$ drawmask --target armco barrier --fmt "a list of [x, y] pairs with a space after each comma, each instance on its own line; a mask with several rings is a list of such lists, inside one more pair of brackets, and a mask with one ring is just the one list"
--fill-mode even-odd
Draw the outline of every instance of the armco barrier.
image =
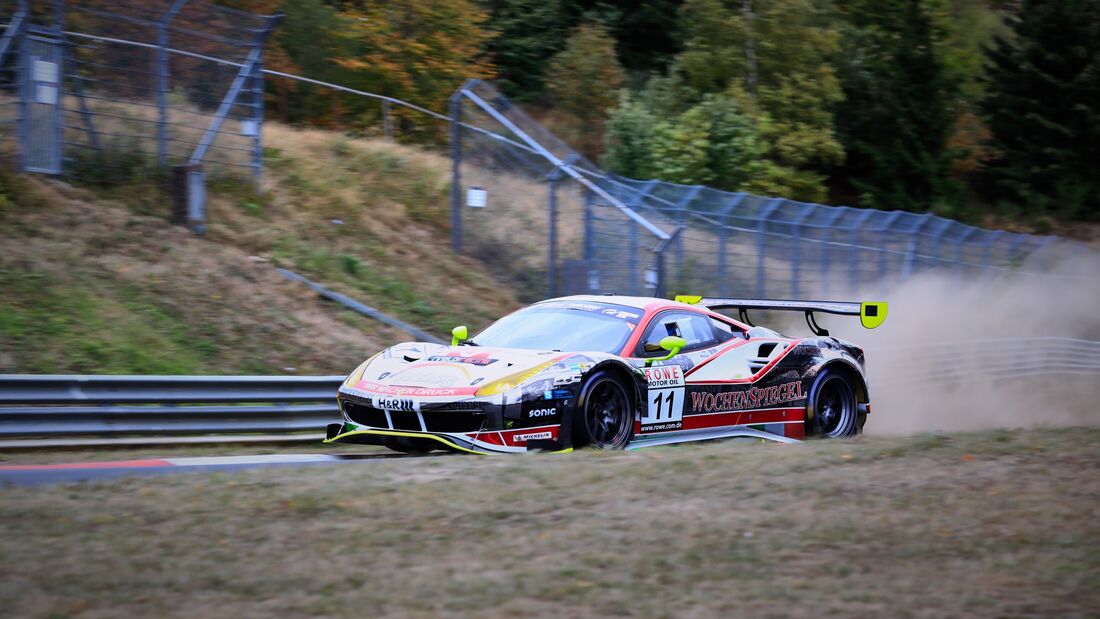
[[236, 434], [316, 432], [340, 418], [335, 396], [343, 376], [280, 377], [276, 376], [92, 376], [70, 375], [0, 375], [0, 438], [163, 436], [202, 434]]
[[[0, 375], [0, 447], [11, 448], [15, 442], [31, 445], [34, 439], [70, 439], [89, 445], [134, 442], [136, 437], [160, 437], [159, 445], [175, 436], [179, 442], [197, 442], [197, 435], [284, 440], [298, 435], [302, 440], [318, 440], [326, 425], [340, 419], [335, 397], [343, 376], [93, 376], [71, 375]], [[1045, 377], [1100, 376], [1100, 342], [1058, 337], [1023, 337], [956, 342], [903, 349], [910, 368], [903, 374], [879, 376], [871, 369], [872, 388], [931, 380], [950, 384], [972, 379], [1020, 381]]]

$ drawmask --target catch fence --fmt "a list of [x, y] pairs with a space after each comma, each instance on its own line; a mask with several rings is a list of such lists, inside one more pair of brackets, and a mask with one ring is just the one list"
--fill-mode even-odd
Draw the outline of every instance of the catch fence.
[[[470, 80], [434, 111], [386, 96], [264, 68], [264, 44], [282, 16], [259, 16], [223, 7], [210, 0], [95, 0], [39, 2], [0, 0], [5, 25], [0, 40], [0, 126], [16, 139], [21, 168], [107, 186], [147, 181], [150, 186], [167, 187], [175, 219], [202, 231], [208, 177], [246, 178], [258, 185], [264, 164], [264, 96], [274, 79], [281, 93], [289, 83], [309, 94], [298, 100], [333, 111], [325, 122], [351, 136], [411, 142], [448, 153], [451, 159], [450, 218], [444, 208], [428, 207], [437, 228], [450, 232], [455, 250], [477, 256], [528, 300], [567, 293], [691, 294], [829, 299], [883, 290], [922, 271], [937, 270], [960, 275], [990, 277], [1039, 260], [1093, 255], [1083, 246], [1051, 237], [981, 229], [934, 215], [828, 206], [658, 181], [628, 179], [603, 171], [486, 82]], [[164, 202], [164, 193], [148, 199]]]

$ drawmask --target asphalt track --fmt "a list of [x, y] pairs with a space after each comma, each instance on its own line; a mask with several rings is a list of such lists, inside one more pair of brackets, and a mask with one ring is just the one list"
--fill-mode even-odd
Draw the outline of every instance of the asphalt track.
[[0, 465], [0, 486], [37, 486], [67, 483], [94, 482], [129, 477], [142, 477], [194, 472], [236, 471], [251, 468], [260, 468], [298, 466], [318, 466], [354, 463], [380, 459], [406, 458], [411, 457], [395, 453], [391, 454], [336, 455], [328, 454], [281, 454], [230, 456], [167, 458], [96, 462], [52, 464]]

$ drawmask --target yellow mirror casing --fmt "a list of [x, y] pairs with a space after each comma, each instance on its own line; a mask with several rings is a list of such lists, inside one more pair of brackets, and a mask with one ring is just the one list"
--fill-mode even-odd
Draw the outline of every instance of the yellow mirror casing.
[[468, 328], [463, 324], [452, 329], [452, 337], [451, 346], [456, 346], [460, 342], [468, 339]]
[[667, 336], [661, 339], [660, 344], [661, 348], [669, 352], [663, 357], [649, 359], [645, 362], [647, 366], [657, 361], [664, 361], [670, 359], [676, 355], [682, 348], [686, 346], [686, 342], [683, 338], [676, 336]]

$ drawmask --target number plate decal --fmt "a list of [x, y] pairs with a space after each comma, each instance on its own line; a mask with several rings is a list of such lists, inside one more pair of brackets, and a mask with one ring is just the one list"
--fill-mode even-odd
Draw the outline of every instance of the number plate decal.
[[642, 431], [653, 431], [674, 430], [682, 427], [682, 417], [685, 398], [685, 382], [682, 368], [678, 365], [670, 365], [644, 368], [649, 385], [646, 414], [641, 419]]

